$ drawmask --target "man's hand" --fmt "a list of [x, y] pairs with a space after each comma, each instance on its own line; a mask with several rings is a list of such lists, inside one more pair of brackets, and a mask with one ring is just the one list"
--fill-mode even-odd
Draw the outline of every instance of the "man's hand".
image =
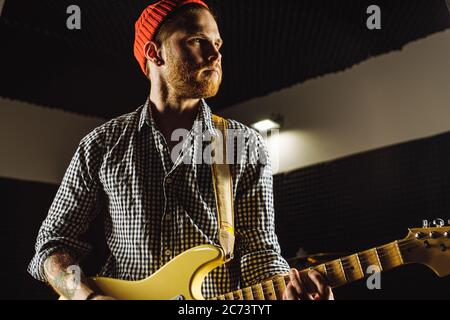
[[334, 300], [333, 292], [331, 288], [326, 282], [322, 275], [318, 272], [314, 270], [311, 270], [306, 273], [301, 274], [295, 269], [291, 269], [289, 274], [290, 280], [283, 295], [283, 300]]

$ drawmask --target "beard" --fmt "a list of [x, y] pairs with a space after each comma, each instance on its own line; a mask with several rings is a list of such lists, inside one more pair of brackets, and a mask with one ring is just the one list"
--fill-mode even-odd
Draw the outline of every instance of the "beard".
[[220, 65], [216, 66], [218, 73], [204, 70], [215, 67], [211, 64], [203, 65], [199, 65], [188, 61], [184, 61], [175, 56], [171, 51], [169, 47], [167, 51], [166, 68], [167, 84], [173, 88], [176, 93], [176, 95], [185, 98], [198, 99], [212, 97], [216, 95], [219, 89], [222, 79], [222, 70]]

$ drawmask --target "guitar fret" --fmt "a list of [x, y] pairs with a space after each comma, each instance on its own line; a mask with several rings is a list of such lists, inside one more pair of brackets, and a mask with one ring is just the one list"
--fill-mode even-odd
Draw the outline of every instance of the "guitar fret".
[[218, 297], [217, 295], [217, 300], [225, 300], [225, 296], [223, 295], [219, 295]]
[[354, 254], [354, 255], [349, 256], [339, 259], [341, 260], [341, 264], [343, 267], [347, 282], [351, 282], [364, 278], [364, 273], [362, 270], [359, 260], [358, 256]]
[[394, 242], [383, 246], [379, 247], [376, 248], [377, 253], [380, 261], [383, 268], [382, 270], [388, 270], [394, 268], [403, 264], [403, 261], [399, 251], [398, 252], [398, 247], [396, 242]]
[[273, 281], [275, 290], [277, 298], [277, 299], [282, 300], [284, 292], [286, 288], [285, 280], [284, 276], [280, 276], [273, 279]]
[[256, 300], [265, 300], [263, 292], [262, 285], [261, 284], [257, 284], [252, 286], [251, 285], [252, 293], [255, 301]]
[[266, 300], [276, 300], [276, 296], [274, 287], [273, 286], [273, 282], [270, 280], [263, 283], [263, 292]]
[[362, 275], [363, 278], [364, 276], [364, 271], [361, 264], [360, 258], [358, 253], [354, 254], [354, 255], [357, 261], [357, 263], [359, 267], [359, 269]]
[[358, 257], [361, 264], [362, 269], [364, 273], [366, 273], [369, 267], [372, 266], [378, 266], [381, 272], [382, 268], [381, 263], [378, 257], [378, 255], [375, 249], [370, 249], [365, 251], [358, 253]]
[[339, 261], [339, 266], [340, 266], [343, 278], [343, 279], [345, 282], [346, 283], [348, 282], [346, 274], [344, 269], [343, 264], [341, 259], [337, 259], [338, 263]]
[[254, 299], [251, 287], [247, 287], [242, 289], [244, 300], [254, 300]]
[[327, 270], [326, 271], [331, 286], [333, 287], [337, 287], [343, 285], [347, 283], [347, 279], [343, 267], [342, 263], [340, 259], [337, 259], [332, 261], [325, 264]]
[[234, 300], [234, 297], [233, 292], [229, 292], [231, 293], [226, 293], [225, 295], [225, 299], [228, 300]]
[[363, 260], [361, 259], [364, 258], [363, 253], [357, 253], [356, 255], [358, 259], [362, 273], [364, 274], [365, 272], [364, 264], [365, 266], [365, 264]]
[[237, 290], [235, 291], [234, 292], [234, 300], [244, 300], [242, 290]]
[[398, 243], [398, 241], [396, 241], [392, 244], [394, 245], [396, 250], [401, 263], [403, 266], [404, 262], [403, 257], [400, 250]]
[[376, 257], [378, 261], [378, 264], [380, 268], [380, 271], [384, 270], [380, 257], [379, 253], [378, 252], [378, 248], [374, 248], [374, 250]]
[[337, 285], [334, 282], [334, 276], [333, 272], [330, 272], [329, 267], [326, 262], [323, 264], [325, 272], [327, 275], [327, 279], [331, 287], [335, 287]]

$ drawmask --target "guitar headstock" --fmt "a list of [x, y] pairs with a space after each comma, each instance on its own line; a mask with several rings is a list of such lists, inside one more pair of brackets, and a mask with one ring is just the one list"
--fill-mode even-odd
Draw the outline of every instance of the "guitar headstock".
[[445, 226], [445, 221], [442, 219], [435, 219], [430, 225], [427, 220], [424, 220], [423, 227], [409, 229], [409, 234], [405, 239], [399, 242], [399, 247], [403, 257], [404, 263], [419, 263], [424, 264], [431, 268], [438, 276], [443, 277], [450, 274], [450, 220], [447, 221], [447, 226]]

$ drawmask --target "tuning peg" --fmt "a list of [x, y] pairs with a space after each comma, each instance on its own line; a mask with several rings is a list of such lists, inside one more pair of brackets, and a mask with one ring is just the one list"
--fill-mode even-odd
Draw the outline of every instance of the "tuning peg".
[[436, 227], [443, 227], [445, 225], [445, 221], [443, 219], [439, 218], [436, 218], [438, 219], [434, 219], [432, 222], [432, 226], [433, 225]]
[[415, 235], [416, 239], [422, 239], [426, 237], [426, 234], [421, 232], [417, 232]]
[[437, 232], [434, 231], [429, 233], [429, 237], [432, 239], [435, 239], [441, 236], [441, 234]]

